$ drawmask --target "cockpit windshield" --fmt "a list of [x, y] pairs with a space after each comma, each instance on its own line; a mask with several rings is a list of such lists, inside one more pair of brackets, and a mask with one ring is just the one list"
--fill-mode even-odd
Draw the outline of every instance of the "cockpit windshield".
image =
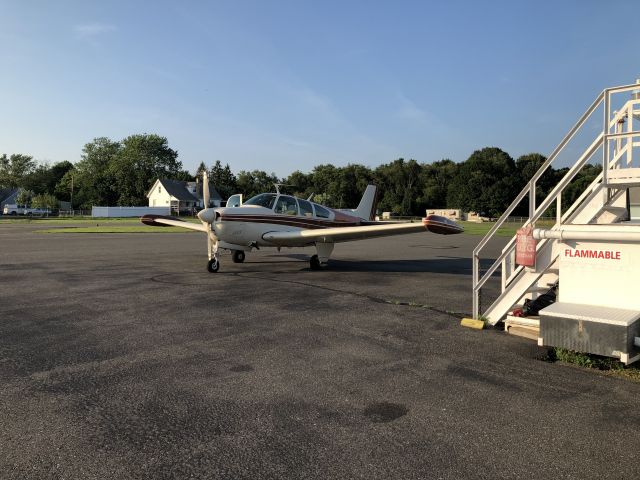
[[275, 193], [264, 193], [255, 196], [246, 201], [243, 205], [254, 205], [269, 208], [267, 209], [272, 209], [275, 201], [276, 195]]

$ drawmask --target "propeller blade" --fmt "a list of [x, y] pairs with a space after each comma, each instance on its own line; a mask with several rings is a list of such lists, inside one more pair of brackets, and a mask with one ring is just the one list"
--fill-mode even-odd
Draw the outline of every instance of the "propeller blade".
[[203, 171], [203, 194], [204, 208], [206, 209], [210, 207], [209, 201], [210, 201], [209, 185], [207, 170]]

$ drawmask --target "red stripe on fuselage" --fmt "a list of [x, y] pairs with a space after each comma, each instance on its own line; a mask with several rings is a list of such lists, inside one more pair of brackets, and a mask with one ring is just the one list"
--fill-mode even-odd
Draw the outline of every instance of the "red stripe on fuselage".
[[268, 215], [226, 215], [222, 214], [220, 218], [221, 221], [260, 223], [266, 223], [299, 227], [299, 228], [316, 229], [339, 227], [349, 227], [361, 225], [359, 222], [338, 222], [327, 220], [323, 220], [311, 218], [304, 218], [288, 216]]

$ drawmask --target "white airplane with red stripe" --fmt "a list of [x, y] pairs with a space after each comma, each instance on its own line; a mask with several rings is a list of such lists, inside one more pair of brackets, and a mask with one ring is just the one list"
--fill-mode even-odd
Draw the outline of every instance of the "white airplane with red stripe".
[[[172, 217], [153, 215], [146, 215], [140, 218], [144, 224], [156, 226], [175, 226], [201, 231], [207, 235], [208, 271], [214, 273], [220, 269], [219, 253], [220, 249], [232, 251], [232, 262], [239, 263], [244, 262], [246, 252], [266, 247], [273, 247], [279, 250], [283, 247], [304, 247], [315, 246], [317, 253], [310, 258], [310, 268], [316, 270], [326, 266], [336, 243], [386, 236], [428, 231], [439, 234], [457, 234], [463, 231], [462, 227], [447, 218], [431, 215], [418, 222], [384, 222], [374, 221], [376, 204], [376, 186], [368, 185], [357, 208], [350, 210], [337, 210], [303, 199], [280, 193], [278, 186], [275, 193], [265, 193], [255, 196], [242, 204], [240, 195], [230, 197], [226, 207], [206, 208], [197, 213], [202, 224], [188, 222]], [[203, 176], [203, 195], [205, 205], [209, 205], [208, 179], [205, 172]]]

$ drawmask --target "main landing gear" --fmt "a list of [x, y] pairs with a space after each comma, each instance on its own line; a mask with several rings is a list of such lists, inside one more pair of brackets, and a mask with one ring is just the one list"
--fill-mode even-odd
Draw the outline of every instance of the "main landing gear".
[[333, 250], [334, 244], [330, 242], [317, 242], [315, 245], [317, 253], [310, 258], [310, 266], [311, 270], [319, 270], [326, 266], [331, 254]]
[[245, 259], [245, 252], [241, 250], [234, 250], [232, 256], [232, 261], [235, 263], [243, 263]]
[[319, 259], [318, 255], [313, 255], [310, 259], [310, 268], [313, 270], [319, 270], [322, 268], [321, 263]]

